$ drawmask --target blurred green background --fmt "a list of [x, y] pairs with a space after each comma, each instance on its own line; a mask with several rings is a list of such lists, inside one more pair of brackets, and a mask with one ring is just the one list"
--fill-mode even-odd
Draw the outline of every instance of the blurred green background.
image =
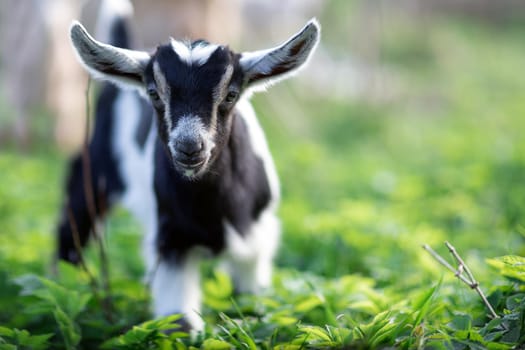
[[[279, 1], [293, 9], [304, 9], [293, 17], [294, 28], [271, 26], [287, 17], [274, 3], [276, 16], [267, 18], [272, 34], [264, 34], [263, 20], [243, 24], [236, 49], [249, 50], [272, 46], [285, 39], [311, 16], [317, 16], [322, 26], [322, 43], [311, 64], [296, 77], [251, 98], [265, 130], [280, 174], [283, 198], [280, 213], [283, 224], [283, 240], [277, 262], [279, 273], [310, 274], [331, 278], [354, 274], [373, 278], [378, 286], [394, 286], [401, 289], [430, 284], [442, 275], [442, 269], [420, 248], [425, 242], [445, 253], [442, 244], [446, 239], [457, 247], [482, 283], [498, 283], [500, 276], [486, 265], [485, 259], [508, 254], [524, 255], [525, 221], [525, 75], [525, 3], [518, 1], [360, 1], [333, 0], [329, 1]], [[58, 147], [53, 112], [44, 105], [31, 109], [28, 119], [28, 140], [20, 142], [11, 131], [16, 121], [7, 98], [0, 97], [0, 271], [0, 282], [26, 272], [48, 273], [53, 252], [54, 235], [67, 156], [73, 147]], [[131, 217], [118, 208], [107, 222], [108, 243], [113, 274], [138, 281], [143, 271], [140, 259], [128, 252], [139, 249], [141, 235]], [[241, 16], [256, 16], [260, 1], [241, 2]], [[5, 76], [9, 58], [3, 57], [1, 73]], [[81, 126], [85, 116], [81, 114], [74, 117]]]

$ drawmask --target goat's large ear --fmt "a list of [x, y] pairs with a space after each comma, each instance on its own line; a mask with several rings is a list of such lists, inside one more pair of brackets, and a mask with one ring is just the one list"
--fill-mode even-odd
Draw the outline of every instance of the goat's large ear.
[[99, 42], [89, 35], [83, 26], [78, 22], [74, 21], [70, 28], [70, 39], [80, 61], [86, 68], [94, 78], [113, 82], [123, 87], [128, 87], [143, 88], [142, 81], [145, 68], [150, 59], [150, 55], [146, 52], [123, 49]]
[[302, 30], [293, 36], [287, 41], [278, 47], [267, 50], [243, 53], [240, 59], [240, 63], [245, 75], [245, 81], [248, 87], [254, 86], [267, 85], [286, 78], [305, 65], [313, 52], [319, 41], [320, 33], [320, 25], [315, 19], [311, 19]]

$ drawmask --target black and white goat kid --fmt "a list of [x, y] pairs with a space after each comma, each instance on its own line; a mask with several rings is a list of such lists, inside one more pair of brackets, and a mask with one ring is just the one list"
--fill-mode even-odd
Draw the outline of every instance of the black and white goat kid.
[[[110, 206], [119, 198], [138, 218], [146, 232], [144, 251], [147, 268], [152, 277], [151, 290], [155, 317], [182, 312], [192, 328], [201, 329], [199, 260], [210, 253], [223, 256], [238, 291], [256, 292], [271, 283], [272, 261], [278, 245], [280, 226], [276, 214], [279, 198], [278, 178], [263, 132], [247, 99], [250, 92], [287, 77], [305, 64], [318, 43], [320, 30], [317, 22], [313, 19], [302, 30], [278, 47], [255, 52], [235, 53], [226, 46], [212, 44], [205, 41], [185, 42], [172, 39], [151, 53], [127, 49], [128, 42], [104, 44], [91, 37], [79, 22], [73, 22], [70, 31], [71, 41], [80, 61], [94, 77], [117, 85], [105, 85], [99, 98], [94, 135], [89, 146], [96, 200]], [[59, 227], [59, 257], [74, 262], [78, 261], [71, 226], [73, 216], [82, 245], [86, 244], [93, 223], [89, 215], [83, 186], [82, 163], [79, 158], [73, 162], [67, 189], [68, 194], [62, 221]], [[150, 107], [142, 103], [136, 91], [149, 100], [156, 117], [149, 124], [147, 113]], [[103, 215], [103, 208], [97, 206], [98, 215]], [[124, 24], [116, 21], [114, 29]]]

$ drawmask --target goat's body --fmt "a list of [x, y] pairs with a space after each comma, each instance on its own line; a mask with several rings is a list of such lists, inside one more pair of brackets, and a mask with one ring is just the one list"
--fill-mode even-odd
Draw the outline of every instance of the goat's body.
[[[272, 258], [277, 248], [280, 228], [275, 212], [279, 197], [277, 174], [261, 128], [248, 101], [240, 101], [236, 108], [228, 144], [203, 178], [195, 180], [185, 178], [175, 171], [164, 146], [158, 139], [151, 108], [137, 93], [106, 85], [97, 100], [95, 131], [88, 148], [97, 216], [104, 215], [115, 203], [120, 203], [129, 210], [141, 224], [145, 232], [143, 251], [154, 294], [154, 313], [158, 316], [178, 312], [186, 313], [194, 326], [202, 321], [194, 316], [200, 305], [198, 261], [205, 255], [222, 256], [238, 290], [254, 292], [270, 284]], [[69, 178], [68, 195], [60, 228], [60, 257], [74, 262], [78, 261], [68, 211], [71, 210], [83, 245], [87, 243], [89, 233], [93, 226], [85, 193], [83, 165], [80, 154], [74, 162]]]
[[[192, 328], [201, 329], [200, 309], [199, 262], [203, 256], [213, 255], [224, 258], [226, 267], [232, 275], [237, 290], [255, 292], [270, 285], [273, 258], [278, 245], [280, 226], [276, 214], [279, 198], [278, 178], [264, 135], [251, 106], [245, 97], [252, 88], [285, 78], [305, 64], [318, 41], [319, 27], [313, 20], [284, 44], [274, 49], [237, 54], [225, 46], [211, 44], [203, 40], [188, 43], [171, 39], [167, 44], [159, 45], [153, 54], [128, 49], [129, 41], [125, 18], [132, 12], [129, 0], [105, 0], [105, 8], [112, 13], [101, 17], [111, 30], [110, 45], [97, 42], [77, 23], [71, 27], [71, 39], [80, 60], [93, 76], [138, 90], [150, 100], [148, 104], [137, 93], [106, 86], [98, 99], [95, 131], [89, 147], [91, 194], [84, 181], [85, 165], [77, 156], [68, 183], [68, 195], [59, 229], [59, 257], [74, 262], [79, 260], [75, 231], [79, 234], [80, 244], [85, 245], [96, 220], [119, 200], [137, 217], [146, 233], [143, 250], [152, 292], [153, 310], [156, 317], [182, 312]], [[94, 197], [96, 215], [90, 214], [89, 197]]]

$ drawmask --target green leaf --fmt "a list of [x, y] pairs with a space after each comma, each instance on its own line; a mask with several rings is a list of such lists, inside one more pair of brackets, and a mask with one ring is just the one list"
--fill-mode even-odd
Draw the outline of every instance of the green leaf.
[[0, 336], [12, 337], [14, 333], [14, 331], [8, 328], [0, 326]]
[[144, 342], [149, 338], [150, 338], [152, 334], [156, 332], [156, 330], [152, 329], [146, 329], [139, 326], [134, 326], [133, 328], [124, 335], [122, 339], [126, 345], [137, 344], [143, 343]]
[[525, 257], [518, 256], [514, 255], [509, 255], [500, 257], [486, 260], [489, 265], [499, 270], [502, 275], [512, 280], [516, 280], [522, 283], [525, 283]]
[[486, 346], [488, 350], [505, 350], [512, 349], [514, 346], [507, 344], [496, 342], [489, 342], [484, 345]]
[[203, 342], [202, 347], [205, 350], [223, 350], [234, 349], [234, 347], [231, 343], [221, 340], [209, 338], [210, 339], [207, 339]]
[[58, 307], [54, 310], [53, 314], [58, 325], [64, 340], [64, 343], [67, 349], [75, 349], [79, 343], [81, 338], [80, 333], [72, 319], [68, 317], [68, 315]]
[[418, 298], [416, 298], [413, 304], [414, 311], [416, 309], [417, 314], [416, 318], [413, 325], [419, 325], [423, 319], [427, 314], [433, 297], [439, 288], [440, 284], [439, 284], [429, 289]]
[[271, 316], [270, 321], [274, 322], [280, 326], [290, 326], [298, 323], [298, 318], [289, 315], [283, 314], [275, 314]]
[[[18, 347], [16, 345], [8, 344], [0, 344], [0, 350], [18, 350]], [[1, 341], [1, 337], [0, 339]]]
[[373, 348], [379, 345], [389, 338], [393, 339], [397, 336], [396, 335], [393, 331], [397, 329], [397, 324], [393, 323], [395, 322], [389, 322], [381, 324], [380, 323], [380, 327], [375, 329], [375, 333], [373, 331], [369, 339], [370, 344]]
[[310, 311], [315, 308], [323, 304], [323, 300], [316, 295], [311, 295], [300, 301], [295, 305], [294, 310], [297, 312], [304, 313]]
[[206, 279], [203, 284], [204, 296], [204, 303], [209, 306], [217, 310], [224, 311], [231, 307], [231, 296], [233, 292], [233, 285], [229, 276], [223, 272], [218, 270], [215, 270], [212, 278]]
[[173, 330], [181, 328], [180, 324], [177, 322], [182, 318], [182, 314], [172, 314], [174, 315], [169, 315], [165, 317], [157, 319], [146, 321], [138, 326], [145, 329], [154, 330], [161, 330], [159, 331]]
[[309, 341], [314, 340], [320, 340], [328, 342], [332, 341], [331, 340], [330, 336], [328, 335], [326, 330], [318, 326], [302, 325], [298, 326], [298, 330], [308, 335], [308, 339]]
[[520, 293], [518, 294], [512, 295], [508, 297], [506, 301], [506, 305], [507, 309], [511, 310], [511, 311], [519, 308], [523, 308], [525, 303], [525, 294]]
[[472, 329], [470, 330], [460, 330], [454, 333], [454, 336], [459, 340], [467, 340], [481, 343], [482, 345], [484, 342], [484, 340], [482, 336], [474, 330]]
[[42, 350], [48, 348], [48, 341], [52, 336], [52, 334], [32, 335], [26, 330], [11, 329], [4, 327], [0, 327], [0, 348], [1, 350], [3, 345], [5, 349], [10, 349], [13, 345], [16, 350], [18, 348], [23, 349]]
[[46, 290], [39, 293], [40, 297], [49, 301], [55, 305], [60, 306], [63, 310], [71, 319], [75, 319], [81, 311], [82, 312], [85, 308], [87, 303], [92, 296], [88, 293], [83, 293], [73, 290], [69, 290], [50, 280], [44, 278], [40, 278], [41, 282], [46, 288]]
[[18, 293], [23, 296], [33, 295], [35, 291], [42, 288], [41, 277], [33, 274], [27, 274], [16, 278], [12, 281], [23, 289]]
[[204, 283], [204, 292], [216, 298], [229, 298], [233, 292], [233, 286], [230, 277], [226, 274], [220, 271], [215, 270], [212, 278], [207, 279]]
[[275, 350], [296, 350], [305, 349], [304, 345], [292, 344], [278, 344], [280, 345], [276, 345], [272, 348]]
[[462, 330], [469, 331], [471, 328], [472, 322], [472, 318], [470, 315], [466, 314], [458, 314], [457, 316], [456, 314], [450, 324], [451, 328], [455, 330]]

